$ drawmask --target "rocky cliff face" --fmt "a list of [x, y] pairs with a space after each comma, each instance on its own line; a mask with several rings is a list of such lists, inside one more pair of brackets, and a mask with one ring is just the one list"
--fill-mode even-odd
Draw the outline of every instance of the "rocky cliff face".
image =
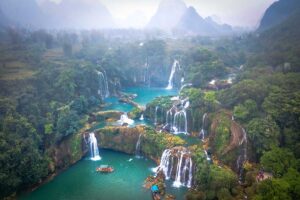
[[237, 170], [237, 166], [236, 164], [237, 160], [240, 155], [240, 153], [245, 146], [243, 145], [245, 141], [245, 136], [244, 131], [240, 124], [233, 120], [231, 114], [226, 111], [221, 111], [216, 114], [212, 121], [210, 129], [209, 144], [210, 149], [211, 149], [213, 154], [221, 161], [225, 164], [231, 167], [232, 169]]
[[81, 159], [88, 151], [88, 147], [83, 138], [81, 133], [77, 133], [77, 134], [70, 135], [66, 137], [58, 144], [54, 146], [50, 149], [48, 151], [49, 155], [52, 160], [49, 167], [50, 168], [50, 172], [54, 173], [56, 172], [67, 168]]
[[143, 126], [138, 126], [134, 128], [122, 127], [106, 127], [95, 131], [95, 135], [98, 141], [99, 146], [102, 148], [123, 152], [130, 154], [135, 154], [136, 150], [136, 145], [139, 139], [141, 134], [140, 149], [141, 154], [156, 161], [159, 160], [163, 151], [168, 148], [184, 144], [184, 141], [178, 137], [170, 134], [164, 133], [158, 133], [151, 129], [147, 128]]

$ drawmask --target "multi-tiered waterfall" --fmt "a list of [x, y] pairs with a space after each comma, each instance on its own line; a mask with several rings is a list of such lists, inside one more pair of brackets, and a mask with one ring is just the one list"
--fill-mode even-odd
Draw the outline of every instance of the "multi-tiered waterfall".
[[163, 154], [162, 155], [160, 165], [156, 168], [156, 172], [162, 171], [164, 174], [166, 179], [173, 179], [174, 181], [173, 186], [178, 187], [183, 186], [190, 187], [192, 186], [193, 174], [193, 164], [190, 151], [183, 147], [175, 147], [173, 148], [164, 150]]
[[180, 65], [178, 60], [174, 60], [174, 63], [173, 63], [171, 71], [168, 82], [168, 87], [167, 85], [166, 89], [173, 89], [174, 83], [173, 81], [176, 70], [176, 69], [180, 69]]
[[91, 160], [96, 161], [101, 159], [101, 156], [100, 158], [98, 147], [97, 140], [93, 132], [89, 134], [90, 151], [91, 155]]
[[206, 120], [205, 122], [207, 115], [207, 113], [205, 113], [202, 118], [202, 127], [200, 131], [200, 135], [199, 133], [200, 139], [201, 137], [203, 142], [204, 141], [206, 133], [206, 131], [204, 127], [205, 127], [205, 124]]
[[104, 98], [110, 97], [109, 96], [108, 82], [107, 79], [105, 70], [104, 72], [97, 71], [97, 73], [99, 77], [99, 86], [98, 93], [103, 101]]
[[186, 110], [189, 106], [190, 104], [188, 100], [189, 99], [185, 99], [180, 101], [180, 105], [173, 105], [171, 109], [167, 111], [166, 116], [166, 123], [163, 128], [166, 129], [175, 134], [179, 134], [181, 133], [188, 134], [188, 130], [187, 115]]

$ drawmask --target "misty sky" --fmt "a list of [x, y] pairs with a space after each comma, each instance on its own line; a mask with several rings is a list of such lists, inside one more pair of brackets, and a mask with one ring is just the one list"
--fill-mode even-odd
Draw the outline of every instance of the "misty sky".
[[[252, 27], [258, 25], [259, 21], [261, 18], [264, 12], [275, 0], [183, 0], [189, 6], [194, 6], [197, 10], [199, 14], [203, 17], [215, 15], [221, 18], [222, 22], [230, 24], [236, 26], [247, 26]], [[146, 23], [154, 14], [161, 0], [85, 0], [88, 1], [99, 1], [103, 3], [108, 9], [114, 17], [120, 20], [125, 20], [129, 16], [133, 17], [135, 13], [144, 13], [144, 22], [140, 23]], [[58, 3], [62, 0], [47, 0]]]

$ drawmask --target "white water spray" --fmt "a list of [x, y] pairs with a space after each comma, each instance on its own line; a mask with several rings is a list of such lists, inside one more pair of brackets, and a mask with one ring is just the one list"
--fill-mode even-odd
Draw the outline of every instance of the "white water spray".
[[95, 161], [100, 160], [101, 160], [101, 158], [99, 154], [99, 148], [98, 150], [97, 140], [93, 132], [89, 134], [90, 151], [91, 155], [91, 160]]
[[141, 138], [142, 134], [140, 134], [136, 144], [136, 148], [135, 153], [137, 157], [140, 157], [141, 155], [141, 144], [140, 146], [141, 142]]
[[99, 86], [98, 93], [103, 101], [104, 97], [105, 98], [109, 97], [110, 93], [109, 95], [108, 83], [106, 75], [106, 74], [105, 70], [104, 73], [99, 71], [97, 71], [97, 73], [99, 76]]
[[125, 124], [132, 125], [134, 124], [134, 120], [130, 119], [127, 114], [128, 113], [125, 113], [121, 115], [120, 120], [118, 120], [118, 123], [121, 125]]
[[171, 71], [168, 82], [168, 86], [165, 88], [169, 90], [173, 89], [173, 85], [174, 85], [173, 81], [174, 75], [175, 73], [177, 68], [180, 68], [179, 62], [176, 60], [174, 60], [174, 63], [173, 63]]
[[205, 113], [202, 118], [202, 127], [200, 133], [201, 134], [199, 134], [202, 139], [203, 142], [205, 138], [205, 129], [204, 129], [206, 117], [207, 117], [207, 113]]

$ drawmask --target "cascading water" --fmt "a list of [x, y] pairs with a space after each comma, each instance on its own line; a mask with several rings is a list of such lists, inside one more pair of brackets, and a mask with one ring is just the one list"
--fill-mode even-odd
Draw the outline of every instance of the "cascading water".
[[199, 134], [202, 139], [202, 141], [204, 141], [206, 132], [204, 128], [205, 126], [205, 122], [207, 115], [207, 113], [205, 113], [202, 118], [202, 127], [200, 133], [201, 134]]
[[248, 144], [247, 138], [247, 134], [244, 128], [242, 128], [243, 136], [243, 137], [239, 144], [244, 146], [241, 147], [240, 154], [238, 157], [237, 162], [237, 167], [239, 175], [239, 180], [241, 183], [243, 174], [244, 169], [243, 166], [247, 159], [247, 142]]
[[125, 113], [121, 115], [120, 120], [118, 120], [118, 123], [121, 125], [128, 124], [129, 125], [133, 125], [134, 124], [134, 120], [130, 119], [127, 114], [128, 113]]
[[191, 83], [187, 83], [183, 85], [182, 85], [179, 91], [179, 95], [180, 94], [182, 90], [186, 87], [191, 87], [193, 85]]
[[139, 119], [141, 121], [145, 120], [144, 119], [144, 115], [142, 113]]
[[166, 129], [171, 132], [175, 134], [179, 134], [181, 133], [188, 134], [188, 126], [186, 110], [189, 107], [190, 103], [187, 98], [186, 100], [181, 100], [181, 103], [179, 109], [177, 105], [173, 105], [171, 109], [169, 109], [166, 113], [166, 121], [164, 127], [163, 125], [163, 129]]
[[211, 159], [206, 150], [204, 150], [204, 151], [207, 161], [210, 161]]
[[100, 158], [99, 153], [97, 142], [97, 140], [93, 132], [89, 134], [90, 151], [91, 155], [91, 160], [95, 161], [100, 160], [101, 160], [101, 156]]
[[157, 121], [157, 114], [159, 107], [157, 105], [155, 108], [155, 118], [154, 123], [156, 126], [158, 122]]
[[140, 134], [136, 144], [136, 148], [135, 153], [137, 157], [140, 157], [141, 155], [141, 144], [140, 146], [141, 142], [141, 138], [142, 134]]
[[181, 179], [182, 171], [182, 167], [183, 153], [181, 152], [180, 158], [177, 166], [177, 170], [175, 180], [173, 184], [173, 186], [178, 187], [180, 187], [182, 184]]
[[167, 180], [170, 179], [170, 176], [167, 176], [171, 173], [168, 172], [169, 168], [170, 158], [171, 154], [171, 150], [169, 149], [165, 149], [163, 153], [161, 158], [160, 165], [156, 168], [155, 169], [156, 172], [161, 171], [163, 172], [166, 177]]
[[108, 80], [107, 82], [106, 74], [105, 70], [104, 73], [103, 73], [99, 71], [97, 71], [97, 73], [99, 76], [99, 86], [98, 93], [103, 101], [104, 97], [105, 98], [109, 97]]
[[177, 66], [179, 69], [180, 67], [179, 62], [176, 60], [174, 60], [174, 63], [173, 63], [171, 71], [168, 82], [168, 86], [165, 88], [169, 90], [172, 89], [173, 89], [173, 83], [174, 85], [173, 81], [174, 75], [176, 71]]
[[191, 157], [189, 160], [189, 177], [187, 185], [187, 186], [189, 189], [192, 185], [193, 171], [193, 165]]
[[[171, 178], [174, 178], [173, 186], [178, 187], [183, 186], [190, 187], [192, 186], [193, 174], [193, 165], [191, 157], [189, 152], [185, 149], [165, 149], [163, 153], [161, 159], [160, 165], [156, 168], [155, 169], [156, 172], [162, 171], [164, 174], [167, 180]], [[173, 161], [177, 160], [177, 162]]]
[[174, 116], [174, 120], [172, 130], [173, 128], [174, 134], [178, 134], [182, 133], [187, 134], [187, 120], [186, 111], [184, 108], [183, 110], [176, 112]]

